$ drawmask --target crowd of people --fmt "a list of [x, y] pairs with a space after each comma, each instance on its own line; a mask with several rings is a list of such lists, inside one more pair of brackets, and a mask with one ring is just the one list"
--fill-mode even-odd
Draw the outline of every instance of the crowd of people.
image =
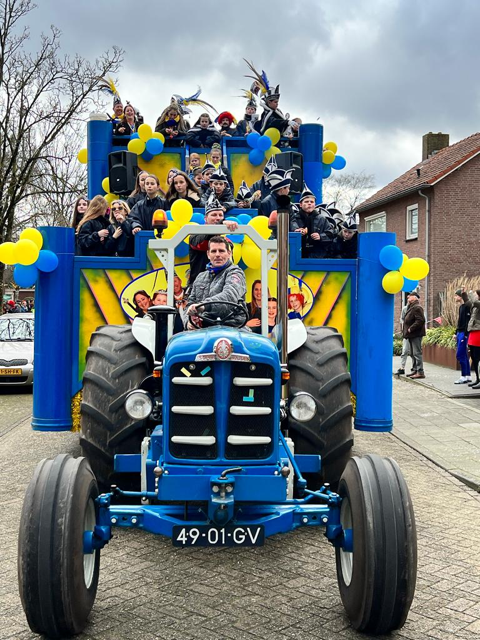
[[33, 311], [34, 307], [34, 303], [33, 299], [21, 300], [14, 301], [16, 300], [11, 299], [6, 302], [2, 304], [2, 314], [13, 313], [28, 313]]

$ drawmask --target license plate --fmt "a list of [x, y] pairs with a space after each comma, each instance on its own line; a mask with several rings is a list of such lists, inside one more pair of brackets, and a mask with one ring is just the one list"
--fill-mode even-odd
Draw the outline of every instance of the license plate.
[[184, 526], [174, 526], [172, 540], [173, 546], [180, 547], [195, 546], [199, 547], [222, 546], [230, 547], [243, 546], [262, 546], [264, 543], [264, 525], [252, 525], [238, 526], [232, 525], [222, 528], [215, 527], [210, 525], [200, 525], [196, 526], [192, 525]]
[[18, 368], [12, 368], [8, 369], [0, 369], [0, 375], [8, 376], [17, 375], [22, 375], [22, 369]]

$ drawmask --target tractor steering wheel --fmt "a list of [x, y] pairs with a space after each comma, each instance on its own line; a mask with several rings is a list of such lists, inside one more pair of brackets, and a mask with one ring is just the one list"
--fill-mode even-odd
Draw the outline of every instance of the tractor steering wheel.
[[[240, 310], [245, 315], [245, 321], [242, 326], [249, 320], [247, 308], [239, 304], [226, 301], [209, 301], [196, 304], [197, 311], [194, 316], [189, 316], [189, 322], [198, 328], [221, 325], [226, 324], [228, 320], [233, 317], [235, 310]], [[214, 305], [218, 305], [220, 304], [232, 307], [231, 311], [223, 318], [218, 317], [214, 319], [206, 314], [205, 308]], [[194, 318], [197, 318], [202, 321], [202, 327], [196, 324]], [[198, 308], [203, 308], [202, 313], [198, 312]]]

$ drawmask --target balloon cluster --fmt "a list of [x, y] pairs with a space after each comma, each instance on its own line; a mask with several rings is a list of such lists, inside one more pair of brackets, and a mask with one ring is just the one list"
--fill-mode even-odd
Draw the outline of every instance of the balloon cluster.
[[249, 153], [249, 160], [252, 165], [257, 166], [261, 165], [266, 156], [268, 158], [282, 152], [279, 148], [275, 146], [279, 141], [281, 136], [279, 131], [274, 128], [270, 128], [265, 131], [264, 135], [254, 131], [246, 136], [247, 143], [252, 149]]
[[[206, 224], [202, 213], [194, 213], [192, 205], [187, 200], [179, 199], [172, 204], [171, 210], [166, 212], [169, 224], [162, 234], [162, 239], [170, 239], [186, 224], [194, 224], [201, 225]], [[259, 269], [261, 264], [261, 251], [249, 237], [243, 234], [226, 235], [234, 243], [233, 260], [236, 265], [242, 260], [246, 268]], [[240, 225], [251, 225], [265, 239], [270, 238], [271, 232], [268, 226], [268, 216], [250, 216], [247, 212], [234, 216], [227, 216], [226, 220], [235, 221]], [[175, 255], [181, 259], [189, 255], [189, 236], [175, 248]]]
[[328, 178], [331, 174], [333, 169], [337, 170], [341, 170], [345, 168], [346, 164], [346, 159], [342, 156], [337, 154], [337, 150], [338, 148], [336, 142], [327, 142], [324, 146], [322, 155], [323, 169], [323, 179]]
[[387, 245], [380, 250], [379, 258], [380, 262], [385, 268], [389, 270], [382, 279], [382, 287], [388, 293], [395, 294], [403, 290], [407, 292], [414, 290], [418, 285], [420, 280], [426, 277], [429, 272], [429, 265], [423, 258], [408, 258], [396, 245]]
[[147, 124], [143, 124], [138, 127], [138, 132], [133, 133], [127, 146], [128, 151], [132, 152], [142, 157], [144, 161], [148, 162], [158, 155], [162, 153], [164, 146], [165, 138], [162, 133], [152, 131], [152, 128]]
[[41, 234], [37, 229], [31, 228], [26, 228], [20, 235], [20, 239], [16, 242], [5, 242], [0, 245], [0, 261], [7, 265], [15, 265], [14, 272], [14, 278], [16, 283], [21, 287], [27, 288], [33, 286], [37, 279], [39, 271], [46, 272], [52, 272], [58, 267], [58, 258], [56, 254], [49, 250], [42, 250], [43, 242], [43, 238]]

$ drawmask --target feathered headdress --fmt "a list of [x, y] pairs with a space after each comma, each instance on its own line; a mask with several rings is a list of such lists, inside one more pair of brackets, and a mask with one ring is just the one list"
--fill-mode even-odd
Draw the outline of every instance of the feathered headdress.
[[111, 96], [113, 96], [113, 106], [115, 107], [116, 104], [121, 104], [122, 102], [120, 95], [118, 91], [112, 78], [107, 76], [106, 78], [100, 77], [98, 80], [98, 90]]
[[174, 94], [173, 98], [177, 104], [182, 114], [185, 115], [192, 112], [188, 107], [191, 105], [201, 106], [212, 109], [216, 113], [217, 113], [216, 109], [211, 105], [205, 101], [198, 99], [201, 93], [201, 89], [199, 86], [197, 92], [188, 98], [184, 98], [178, 94]]
[[256, 110], [258, 105], [257, 104], [256, 97], [254, 93], [250, 90], [246, 90], [242, 89], [241, 91], [243, 92], [243, 96], [240, 96], [247, 99], [247, 107], [252, 107]]
[[260, 95], [263, 102], [272, 99], [279, 99], [280, 96], [279, 85], [274, 88], [270, 86], [268, 78], [264, 70], [262, 70], [261, 74], [256, 70], [252, 63], [244, 58], [244, 60], [254, 75], [248, 75], [244, 76], [254, 80], [251, 86], [250, 91], [256, 95]]

